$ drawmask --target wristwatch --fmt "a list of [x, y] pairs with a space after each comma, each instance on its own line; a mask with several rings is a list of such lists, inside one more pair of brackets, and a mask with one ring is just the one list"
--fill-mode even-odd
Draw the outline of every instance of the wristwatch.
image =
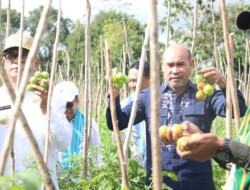
[[215, 157], [220, 160], [225, 162], [229, 162], [231, 157], [231, 153], [230, 148], [231, 140], [226, 138], [224, 140], [223, 146], [217, 151], [219, 152], [217, 152]]

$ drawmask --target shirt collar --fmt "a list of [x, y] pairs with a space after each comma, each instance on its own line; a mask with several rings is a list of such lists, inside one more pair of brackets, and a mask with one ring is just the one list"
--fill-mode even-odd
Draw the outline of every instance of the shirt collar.
[[[190, 79], [187, 84], [187, 86], [186, 90], [191, 88], [192, 90], [196, 90], [196, 86]], [[165, 84], [161, 86], [161, 93], [165, 92], [169, 90], [171, 88], [167, 82]]]

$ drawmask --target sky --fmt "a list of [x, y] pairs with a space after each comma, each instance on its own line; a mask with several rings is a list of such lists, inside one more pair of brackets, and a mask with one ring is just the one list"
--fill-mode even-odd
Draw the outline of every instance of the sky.
[[[101, 10], [108, 10], [111, 8], [124, 12], [128, 13], [130, 15], [134, 15], [134, 17], [144, 24], [147, 23], [148, 17], [149, 8], [148, 3], [149, 5], [149, 0], [90, 0], [91, 5], [92, 9], [92, 13], [91, 18]], [[62, 13], [64, 18], [66, 17], [75, 20], [79, 19], [80, 20], [85, 18], [85, 10], [86, 0], [61, 0]], [[11, 7], [15, 9], [20, 12], [22, 8], [21, 2], [24, 1], [25, 5], [24, 4], [25, 12], [25, 16], [27, 16], [29, 11], [37, 8], [41, 5], [45, 5], [49, 0], [11, 0]], [[158, 20], [162, 19], [166, 14], [166, 9], [163, 5], [164, 0], [158, 0]], [[52, 6], [57, 9], [59, 0], [52, 1]], [[2, 7], [6, 9], [7, 0], [2, 0]], [[238, 2], [238, 0], [224, 0], [228, 3]], [[219, 6], [220, 0], [215, 0], [215, 6]], [[250, 0], [245, 0], [245, 2], [250, 4]]]
[[[130, 15], [134, 15], [134, 17], [144, 24], [148, 19], [148, 11], [149, 9], [148, 4], [149, 0], [90, 0], [92, 11], [91, 18], [101, 10], [107, 10], [111, 8], [125, 12], [126, 12]], [[64, 18], [69, 18], [73, 20], [80, 20], [85, 18], [86, 7], [86, 0], [61, 0], [62, 14]], [[25, 4], [24, 6], [25, 12], [25, 16], [27, 16], [29, 11], [35, 9], [41, 5], [45, 5], [49, 0], [24, 0]], [[11, 8], [15, 9], [20, 12], [22, 9], [22, 3], [21, 5], [22, 0], [11, 0]], [[162, 6], [163, 0], [158, 0], [158, 9], [160, 10], [159, 19], [164, 16], [164, 7]], [[57, 0], [52, 1], [52, 6], [57, 9], [59, 5]], [[2, 0], [2, 8], [6, 8], [7, 4], [7, 0]]]
[[[92, 17], [101, 10], [107, 10], [111, 8], [122, 11], [134, 16], [137, 19], [143, 23], [147, 23], [148, 18], [149, 6], [148, 8], [149, 0], [90, 0], [91, 5], [92, 9]], [[61, 0], [61, 4], [63, 17], [67, 17], [73, 20], [81, 19], [85, 19], [85, 9], [86, 0]], [[28, 16], [28, 11], [33, 10], [41, 5], [45, 5], [49, 0], [11, 0], [11, 7], [15, 9], [20, 12], [22, 8], [21, 2], [24, 1], [25, 3], [25, 16]], [[158, 0], [158, 19], [162, 19], [165, 15], [166, 9], [163, 5], [164, 0]], [[57, 9], [59, 0], [52, 1], [52, 6]], [[7, 0], [2, 0], [2, 7], [5, 8], [7, 4]], [[224, 0], [228, 3], [238, 2], [238, 0]], [[215, 0], [215, 6], [219, 6], [220, 0]], [[250, 4], [250, 0], [245, 0], [245, 2]], [[194, 1], [190, 0], [188, 1]]]
[[[146, 24], [149, 18], [149, 0], [90, 0], [91, 8], [91, 19], [93, 19], [95, 14], [102, 10], [108, 10], [112, 9], [120, 11], [125, 12], [130, 15], [133, 15], [135, 19], [139, 20], [142, 24]], [[79, 20], [85, 21], [86, 4], [86, 0], [61, 0], [62, 14], [63, 18], [69, 18], [74, 21]], [[11, 2], [11, 9], [15, 9], [20, 13], [22, 9], [22, 1], [25, 3], [24, 8], [25, 12], [25, 16], [28, 16], [28, 12], [37, 8], [41, 5], [45, 5], [49, 0], [10, 0]], [[163, 19], [166, 14], [167, 8], [163, 6], [164, 0], [158, 0], [157, 8], [158, 12], [158, 21]], [[57, 10], [59, 6], [59, 0], [52, 1], [52, 6]], [[2, 0], [2, 8], [6, 8], [7, 4], [7, 0]], [[215, 8], [219, 8], [220, 0], [215, 0]], [[159, 32], [160, 41], [164, 40], [164, 33]], [[230, 3], [235, 3], [239, 0], [225, 0], [227, 4]], [[245, 4], [246, 3], [250, 4], [250, 0], [245, 0]], [[190, 1], [195, 1], [193, 0], [187, 0]]]

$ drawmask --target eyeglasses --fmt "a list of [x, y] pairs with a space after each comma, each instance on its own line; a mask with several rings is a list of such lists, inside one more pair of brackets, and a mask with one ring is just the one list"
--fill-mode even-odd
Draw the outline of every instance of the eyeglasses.
[[[11, 62], [15, 61], [18, 57], [18, 54], [8, 53], [7, 52], [4, 56], [7, 60]], [[25, 62], [27, 58], [27, 55], [29, 54], [22, 54], [22, 63], [26, 63]]]
[[66, 107], [67, 108], [72, 108], [74, 104], [74, 100], [73, 102], [67, 102]]

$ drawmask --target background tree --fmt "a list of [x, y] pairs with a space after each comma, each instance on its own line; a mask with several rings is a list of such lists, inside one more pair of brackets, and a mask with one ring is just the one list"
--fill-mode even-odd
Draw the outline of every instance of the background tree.
[[[217, 49], [223, 58], [225, 56], [224, 43], [222, 38], [223, 34], [221, 20], [221, 15], [218, 8], [212, 8], [212, 1], [214, 4], [214, 0], [209, 1], [199, 1], [198, 16], [198, 23], [196, 43], [193, 56], [195, 57], [198, 62], [202, 60], [206, 60], [209, 62], [214, 56], [214, 32], [216, 33]], [[194, 3], [193, 1], [177, 0], [172, 2], [170, 23], [170, 43], [173, 42], [184, 43], [186, 46], [191, 47], [192, 37], [192, 23]], [[229, 31], [235, 33], [234, 65], [234, 69], [238, 71], [238, 66], [243, 62], [245, 50], [245, 38], [243, 33], [236, 28], [235, 23], [236, 16], [243, 10], [250, 10], [250, 5], [247, 5], [244, 0], [240, 0], [240, 1], [234, 4], [228, 4], [227, 7], [228, 11], [229, 27]], [[162, 31], [164, 31], [166, 23], [166, 17], [160, 22]], [[214, 12], [214, 17], [215, 23], [212, 22], [212, 12]], [[167, 0], [165, 0], [164, 6], [165, 5], [167, 11]]]
[[91, 24], [92, 49], [92, 55], [99, 60], [99, 56], [100, 46], [99, 39], [100, 35], [109, 40], [109, 44], [111, 49], [113, 66], [119, 66], [122, 53], [122, 46], [126, 44], [123, 26], [122, 23], [122, 18], [126, 19], [127, 24], [128, 34], [129, 37], [132, 56], [134, 59], [138, 59], [140, 57], [142, 44], [142, 39], [141, 34], [143, 30], [143, 27], [138, 20], [134, 19], [133, 17], [121, 12], [117, 12], [112, 10], [106, 12], [102, 11], [96, 15]]
[[[47, 29], [44, 33], [42, 41], [40, 50], [41, 54], [41, 60], [44, 62], [51, 62], [53, 46], [55, 38], [56, 31], [57, 11], [56, 9], [52, 8], [51, 7], [51, 11], [49, 21], [47, 28]], [[26, 30], [28, 30], [32, 36], [34, 36], [36, 32], [37, 26], [44, 6], [40, 6], [40, 7], [29, 12], [29, 16], [26, 20]], [[61, 17], [61, 26], [60, 35], [59, 39], [62, 44], [62, 46], [67, 36], [69, 35], [70, 31], [70, 25], [72, 21], [70, 19]]]
[[[17, 32], [19, 30], [20, 26], [20, 13], [15, 10], [10, 10], [10, 17], [11, 29], [10, 33], [12, 34]], [[5, 39], [6, 24], [7, 20], [7, 10], [5, 9], [1, 9], [1, 16], [0, 14], [1, 18], [1, 26], [0, 35], [0, 39]], [[0, 40], [0, 47], [3, 47], [4, 43], [4, 40]]]

